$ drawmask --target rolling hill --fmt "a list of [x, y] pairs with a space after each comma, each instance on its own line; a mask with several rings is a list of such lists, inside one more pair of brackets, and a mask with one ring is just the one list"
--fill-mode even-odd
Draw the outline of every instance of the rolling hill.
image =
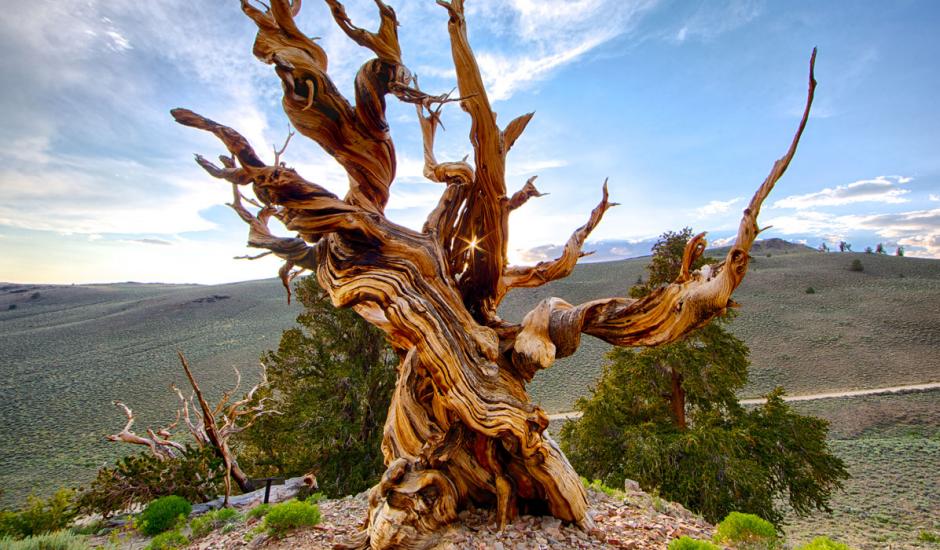
[[[231, 366], [238, 366], [250, 381], [261, 352], [276, 346], [280, 333], [292, 324], [300, 308], [287, 305], [279, 281], [272, 279], [214, 286], [138, 284], [64, 286], [0, 284], [0, 389], [4, 398], [0, 408], [0, 481], [4, 502], [16, 502], [31, 490], [46, 493], [57, 485], [69, 485], [90, 479], [97, 467], [130, 450], [125, 446], [104, 442], [103, 435], [119, 430], [124, 418], [110, 403], [117, 398], [126, 402], [137, 412], [139, 428], [168, 422], [176, 409], [168, 385], [184, 381], [174, 353], [184, 351], [212, 396], [232, 384]], [[751, 380], [741, 397], [755, 397], [780, 384], [792, 394], [940, 381], [940, 261], [859, 254], [823, 254], [800, 245], [770, 239], [754, 250], [750, 272], [734, 297], [743, 306], [731, 329], [748, 343], [752, 352]], [[538, 288], [510, 293], [501, 309], [503, 316], [516, 322], [543, 297], [557, 296], [574, 303], [604, 296], [623, 295], [644, 271], [648, 257], [623, 261], [580, 265], [569, 278]], [[537, 375], [531, 386], [532, 395], [551, 413], [570, 409], [578, 396], [586, 395], [599, 374], [607, 344], [586, 336], [581, 351]], [[854, 258], [862, 260], [863, 272], [847, 269]]]

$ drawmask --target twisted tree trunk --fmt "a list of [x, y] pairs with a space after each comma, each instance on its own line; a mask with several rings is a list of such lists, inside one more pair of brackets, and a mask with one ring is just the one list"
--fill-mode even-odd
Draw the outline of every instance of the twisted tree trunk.
[[[338, 25], [350, 38], [376, 55], [357, 72], [354, 106], [342, 96], [327, 75], [327, 54], [294, 25], [300, 1], [274, 0], [265, 12], [242, 0], [242, 9], [259, 27], [253, 53], [273, 66], [284, 87], [283, 108], [298, 132], [322, 145], [348, 172], [350, 189], [343, 200], [276, 160], [268, 167], [237, 131], [181, 108], [171, 112], [179, 123], [215, 133], [229, 151], [218, 166], [197, 155], [197, 162], [212, 175], [233, 183], [234, 199], [230, 205], [250, 227], [248, 245], [269, 250], [286, 261], [280, 273], [285, 286], [298, 271], [312, 270], [337, 307], [350, 307], [383, 331], [401, 359], [397, 384], [385, 427], [382, 448], [388, 469], [370, 493], [370, 511], [365, 528], [348, 546], [423, 548], [434, 542], [436, 532], [469, 503], [495, 508], [495, 521], [502, 527], [520, 512], [547, 514], [588, 527], [586, 494], [575, 471], [545, 431], [548, 416], [530, 401], [525, 387], [537, 371], [576, 351], [582, 332], [621, 346], [654, 345], [677, 339], [732, 305], [730, 297], [746, 272], [749, 249], [759, 231], [755, 220], [762, 202], [787, 167], [806, 122], [814, 86], [811, 61], [809, 97], [803, 119], [787, 154], [780, 159], [745, 211], [736, 242], [723, 263], [690, 273], [689, 267], [705, 248], [702, 234], [688, 246], [678, 281], [641, 299], [611, 298], [574, 306], [554, 297], [540, 303], [518, 326], [501, 320], [496, 310], [501, 300], [512, 288], [537, 286], [571, 274], [587, 237], [611, 205], [604, 182], [601, 200], [585, 225], [575, 231], [559, 259], [529, 267], [507, 266], [508, 214], [539, 193], [531, 180], [509, 198], [505, 186], [505, 157], [533, 115], [525, 114], [499, 129], [467, 38], [462, 0], [437, 1], [446, 11], [460, 98], [423, 94], [401, 60], [395, 12], [380, 0], [375, 0], [382, 21], [375, 34], [354, 26], [337, 0], [326, 0]], [[424, 176], [445, 186], [440, 201], [420, 232], [389, 222], [383, 213], [395, 172], [395, 153], [385, 117], [385, 95], [416, 105], [424, 141]], [[434, 154], [434, 138], [442, 104], [457, 100], [470, 117], [474, 161], [438, 162]], [[298, 233], [296, 238], [275, 238], [266, 225], [273, 216]], [[239, 186], [251, 185], [260, 210], [254, 214], [245, 207]]]

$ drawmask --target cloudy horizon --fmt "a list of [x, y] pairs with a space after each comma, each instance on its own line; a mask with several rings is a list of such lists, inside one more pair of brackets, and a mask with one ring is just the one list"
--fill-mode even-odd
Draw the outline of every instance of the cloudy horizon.
[[[587, 262], [643, 255], [659, 233], [689, 226], [719, 243], [734, 235], [743, 207], [792, 138], [804, 103], [809, 53], [818, 45], [816, 104], [792, 166], [763, 207], [760, 224], [773, 227], [763, 235], [809, 244], [851, 242], [855, 251], [881, 243], [914, 256], [940, 258], [940, 160], [936, 155], [940, 112], [931, 105], [940, 77], [934, 67], [939, 51], [940, 6], [925, 0], [893, 4], [862, 2], [845, 6], [736, 0], [693, 4], [662, 0], [472, 1], [467, 2], [469, 32], [490, 96], [502, 123], [534, 109], [535, 117], [507, 159], [507, 186], [510, 194], [534, 174], [544, 197], [534, 199], [510, 216], [510, 260], [531, 263], [555, 254], [597, 203], [604, 178], [609, 178], [611, 199], [623, 204], [609, 211], [585, 248], [599, 250]], [[225, 205], [230, 191], [191, 162], [193, 153], [215, 156], [222, 148], [211, 136], [174, 124], [167, 111], [184, 106], [240, 130], [270, 162], [273, 144], [283, 142], [289, 126], [279, 106], [280, 86], [272, 70], [252, 57], [253, 27], [234, 2], [43, 0], [0, 15], [3, 86], [0, 101], [5, 123], [0, 129], [0, 282], [75, 283], [127, 281], [220, 283], [274, 276], [279, 263], [272, 257], [253, 262], [232, 259], [247, 254], [244, 225]], [[428, 91], [445, 92], [455, 85], [443, 9], [431, 2], [388, 0], [398, 13], [404, 60]], [[413, 107], [391, 100], [387, 111], [398, 153], [398, 175], [386, 214], [396, 222], [419, 229], [443, 188], [423, 178], [420, 134]], [[330, 57], [330, 76], [349, 98], [356, 69], [370, 56], [338, 31], [323, 3], [306, 2], [297, 23], [309, 36], [317, 36]], [[336, 162], [300, 136], [292, 141], [283, 159], [309, 179], [343, 195], [347, 179]], [[439, 160], [459, 159], [470, 152], [468, 118], [457, 106], [448, 105], [436, 151]], [[377, 23], [374, 2], [349, 0], [346, 8], [355, 24], [372, 29]]]

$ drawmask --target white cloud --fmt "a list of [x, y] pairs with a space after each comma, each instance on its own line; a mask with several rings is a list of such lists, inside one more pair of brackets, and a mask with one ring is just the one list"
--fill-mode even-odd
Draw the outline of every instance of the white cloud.
[[28, 169], [6, 168], [0, 171], [0, 194], [17, 199], [0, 203], [0, 224], [25, 229], [87, 234], [132, 233], [166, 234], [211, 229], [215, 225], [200, 216], [199, 211], [222, 202], [227, 195], [210, 181], [197, 177], [191, 179], [166, 171], [134, 162], [100, 158], [82, 159], [66, 157], [55, 162], [33, 166]]
[[539, 159], [528, 158], [517, 161], [510, 160], [507, 164], [507, 176], [520, 176], [534, 174], [547, 170], [566, 166], [570, 163], [563, 159]]
[[932, 194], [929, 195], [929, 200], [935, 202], [940, 202], [940, 195]]
[[773, 208], [791, 208], [802, 209], [823, 206], [836, 206], [862, 202], [877, 202], [893, 204], [909, 202], [904, 196], [911, 191], [897, 186], [910, 182], [911, 178], [896, 176], [879, 176], [872, 179], [862, 180], [832, 188], [826, 188], [817, 192], [801, 195], [793, 195], [777, 201], [773, 204]]
[[767, 221], [776, 231], [786, 234], [809, 234], [824, 237], [829, 243], [847, 239], [849, 235], [869, 232], [880, 237], [896, 240], [900, 244], [910, 247], [909, 254], [931, 257], [940, 257], [940, 246], [937, 246], [940, 235], [940, 209], [932, 209], [885, 214], [865, 215], [836, 215], [813, 211], [799, 211], [789, 216], [780, 216]]
[[704, 206], [696, 209], [696, 215], [701, 218], [712, 216], [728, 212], [732, 206], [743, 199], [742, 197], [736, 197], [726, 201], [712, 200]]

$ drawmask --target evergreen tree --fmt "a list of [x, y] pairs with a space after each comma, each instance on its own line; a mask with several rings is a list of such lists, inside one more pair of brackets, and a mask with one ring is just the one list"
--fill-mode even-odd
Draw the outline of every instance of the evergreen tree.
[[311, 275], [300, 280], [296, 286], [296, 295], [306, 310], [298, 317], [299, 327], [286, 330], [282, 335], [278, 349], [267, 353], [261, 360], [266, 364], [270, 385], [260, 397], [269, 396], [274, 399], [268, 406], [283, 413], [263, 417], [239, 436], [237, 443], [240, 464], [254, 475], [300, 475], [314, 470], [321, 489], [331, 497], [360, 492], [375, 484], [385, 468], [380, 446], [386, 416], [395, 380], [398, 358], [386, 344], [384, 335], [351, 310], [335, 308]]
[[[785, 499], [797, 513], [804, 514], [815, 508], [827, 510], [829, 498], [847, 476], [843, 462], [829, 452], [826, 442], [828, 425], [824, 420], [798, 415], [782, 400], [782, 389], [772, 392], [764, 406], [748, 411], [737, 402], [736, 393], [747, 381], [748, 347], [721, 326], [731, 319], [727, 316], [671, 344], [639, 350], [617, 348], [608, 355], [609, 360], [591, 397], [578, 400], [577, 408], [584, 413], [580, 420], [566, 424], [561, 431], [562, 447], [579, 473], [617, 487], [627, 478], [634, 479], [646, 490], [658, 490], [660, 494], [704, 515], [709, 521], [718, 521], [733, 510], [757, 514], [779, 525], [784, 517], [780, 502]], [[675, 278], [691, 229], [663, 234], [654, 248], [647, 285], [630, 289], [633, 296], [640, 297]]]

